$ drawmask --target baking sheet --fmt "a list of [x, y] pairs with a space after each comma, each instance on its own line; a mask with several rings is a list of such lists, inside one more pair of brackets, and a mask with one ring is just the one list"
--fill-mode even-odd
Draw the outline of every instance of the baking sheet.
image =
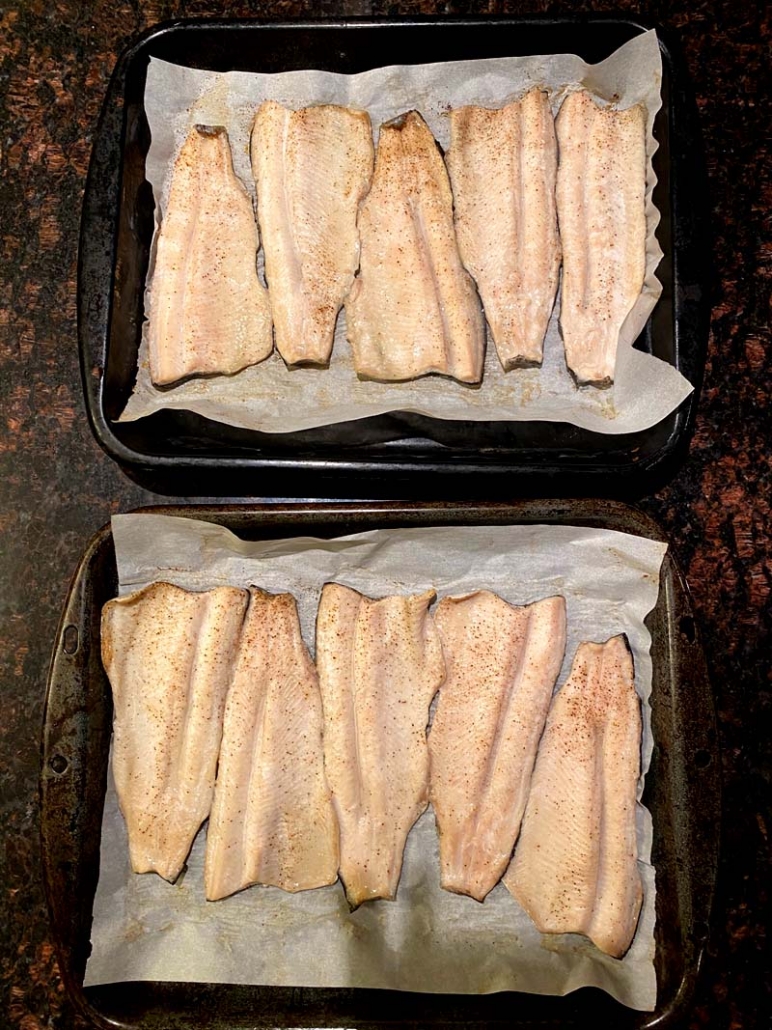
[[[100, 872], [85, 985], [149, 979], [296, 986], [368, 987], [444, 993], [487, 993], [506, 989], [559, 995], [589, 984], [601, 987], [628, 1006], [650, 1012], [657, 1002], [654, 960], [655, 880], [651, 862], [652, 817], [639, 803], [637, 814], [639, 866], [644, 884], [643, 910], [633, 944], [622, 961], [604, 956], [579, 935], [543, 936], [501, 884], [481, 903], [440, 890], [437, 838], [431, 809], [421, 817], [409, 836], [397, 900], [369, 902], [350, 914], [340, 884], [295, 895], [260, 886], [214, 904], [204, 901], [203, 866], [206, 828], [198, 834], [183, 878], [172, 886], [156, 876], [131, 874], [125, 828], [110, 774], [102, 827]], [[227, 584], [293, 591], [298, 599], [302, 633], [312, 652], [316, 609], [322, 584], [333, 579], [371, 595], [417, 592], [433, 585], [441, 597], [485, 586], [519, 605], [559, 592], [567, 601], [568, 641], [559, 683], [564, 682], [579, 641], [626, 633], [635, 658], [636, 688], [644, 703], [641, 792], [652, 749], [649, 697], [651, 689], [650, 636], [642, 621], [656, 603], [664, 544], [613, 531], [561, 526], [462, 527], [373, 531], [329, 541], [307, 538], [245, 543], [221, 526], [183, 518], [142, 514], [114, 516], [113, 527], [121, 595], [161, 578], [192, 590]]]
[[[351, 76], [319, 71], [297, 71], [275, 74], [207, 72], [150, 59], [144, 101], [152, 139], [145, 172], [160, 206], [156, 206], [156, 228], [163, 208], [173, 159], [190, 127], [196, 123], [225, 125], [231, 141], [236, 172], [254, 199], [249, 159], [249, 132], [256, 105], [271, 97], [293, 108], [315, 103], [336, 103], [368, 109], [377, 137], [378, 125], [412, 108], [419, 109], [444, 149], [449, 145], [448, 108], [465, 104], [501, 106], [536, 85], [548, 88], [556, 112], [567, 90], [582, 86], [624, 108], [642, 102], [647, 110], [647, 257], [644, 289], [622, 328], [615, 384], [610, 390], [578, 389], [567, 371], [558, 326], [560, 293], [547, 331], [542, 369], [501, 370], [492, 340], [488, 340], [483, 385], [473, 388], [444, 377], [431, 376], [407, 383], [389, 384], [358, 381], [345, 334], [345, 312], [340, 313], [330, 369], [288, 369], [278, 354], [236, 375], [192, 380], [170, 389], [157, 390], [150, 380], [146, 326], [140, 348], [137, 382], [120, 420], [133, 420], [163, 408], [187, 409], [217, 421], [266, 432], [288, 432], [395, 411], [407, 411], [450, 420], [563, 421], [602, 433], [617, 434], [643, 430], [665, 418], [692, 392], [692, 386], [671, 364], [632, 349], [662, 291], [654, 271], [663, 255], [654, 233], [660, 217], [651, 197], [656, 180], [651, 160], [657, 146], [651, 127], [661, 104], [661, 59], [654, 29], [629, 41], [599, 65], [589, 65], [575, 55], [549, 55], [381, 68]], [[153, 243], [145, 308], [148, 312], [155, 247]]]

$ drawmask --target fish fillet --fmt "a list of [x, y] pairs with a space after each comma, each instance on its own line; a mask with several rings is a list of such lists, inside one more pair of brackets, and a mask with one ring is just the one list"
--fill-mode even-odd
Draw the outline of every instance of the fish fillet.
[[622, 325], [642, 291], [645, 273], [646, 251], [645, 182], [646, 175], [645, 110], [639, 105], [623, 111], [599, 106], [585, 90], [570, 94], [562, 105], [556, 121], [559, 155], [557, 183], [557, 205], [563, 257], [563, 271], [560, 322], [568, 367], [579, 383], [609, 386], [614, 379], [619, 336]]
[[526, 607], [514, 607], [489, 591], [481, 591], [465, 597], [442, 599], [434, 616], [441, 637], [447, 670], [429, 737], [431, 796], [440, 835], [441, 884], [445, 889], [483, 900], [505, 872], [519, 831], [539, 741], [565, 650], [566, 611], [563, 597], [550, 597]]
[[277, 348], [288, 365], [329, 363], [337, 315], [351, 287], [359, 262], [359, 237], [356, 224], [358, 207], [371, 182], [374, 159], [371, 122], [367, 113], [333, 105], [308, 107], [294, 112], [271, 100], [259, 106], [254, 120], [251, 141], [251, 160], [256, 183], [258, 211]]
[[406, 380], [430, 373], [444, 374], [470, 384], [481, 380], [485, 345], [483, 316], [473, 282], [461, 263], [452, 217], [452, 197], [447, 172], [438, 146], [422, 117], [415, 110], [381, 127], [372, 187], [360, 210], [361, 269], [346, 303], [347, 330], [357, 373], [366, 378], [390, 381]]
[[153, 871], [172, 882], [182, 870], [196, 833], [210, 812], [221, 739], [225, 700], [248, 597], [246, 590], [224, 587], [195, 594], [166, 583], [156, 583], [131, 595], [108, 602], [102, 610], [102, 660], [112, 688], [114, 711], [113, 772], [118, 798], [127, 825], [132, 869], [138, 873]]
[[293, 892], [331, 884], [338, 878], [338, 826], [323, 766], [322, 733], [322, 708], [316, 671], [302, 640], [295, 598], [290, 594], [271, 595], [253, 587], [226, 706], [218, 773], [207, 838], [205, 875], [206, 899], [218, 900], [257, 882]]
[[174, 164], [167, 206], [159, 234], [150, 298], [148, 336], [151, 377], [156, 385], [167, 385], [190, 375], [232, 374], [264, 360], [272, 351], [271, 316], [268, 295], [257, 276], [258, 231], [250, 199], [234, 173], [226, 129], [195, 126], [188, 136]]
[[504, 369], [542, 363], [543, 342], [557, 291], [560, 254], [555, 195], [557, 167], [557, 149], [554, 123], [547, 93], [535, 88], [519, 100], [496, 111], [474, 106], [451, 110], [451, 143], [447, 158], [454, 198], [456, 231], [462, 260], [476, 281], [500, 361]]
[[426, 735], [430, 704], [445, 675], [440, 640], [428, 609], [436, 594], [432, 591], [409, 597], [391, 596], [375, 601], [339, 584], [327, 584], [322, 591], [317, 620], [316, 657], [323, 703], [325, 764], [340, 825], [340, 874], [352, 909], [368, 899], [395, 898], [407, 834], [428, 803], [429, 763]]
[[642, 902], [642, 886], [637, 864], [636, 821], [636, 794], [640, 768], [641, 726], [640, 706], [634, 684], [633, 662], [624, 637], [616, 636], [604, 644], [584, 643], [578, 649], [569, 677], [553, 702], [538, 753], [521, 833], [512, 863], [503, 880], [542, 933], [582, 933], [591, 939], [600, 950], [619, 958], [628, 950], [635, 931]]

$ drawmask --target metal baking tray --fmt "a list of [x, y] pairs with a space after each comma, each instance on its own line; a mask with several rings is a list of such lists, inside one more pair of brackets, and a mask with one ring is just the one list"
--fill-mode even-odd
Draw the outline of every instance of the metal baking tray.
[[[338, 1027], [378, 1028], [397, 1023], [413, 1027], [466, 1026], [662, 1028], [671, 1025], [688, 1010], [707, 939], [718, 857], [720, 791], [714, 705], [684, 579], [669, 552], [663, 563], [658, 604], [647, 620], [653, 643], [652, 725], [655, 745], [644, 797], [654, 822], [653, 860], [657, 878], [656, 965], [659, 1001], [655, 1013], [633, 1013], [597, 989], [586, 988], [561, 998], [507, 992], [480, 996], [444, 996], [365, 989], [307, 989], [150, 982], [83, 988], [99, 860], [100, 833], [112, 719], [111, 691], [100, 661], [99, 627], [101, 607], [118, 592], [113, 539], [108, 525], [91, 540], [75, 574], [57, 636], [49, 676], [43, 735], [41, 786], [42, 849], [46, 894], [60, 971], [70, 999], [80, 1013], [99, 1027], [173, 1028]], [[620, 503], [582, 500], [473, 505], [348, 505], [153, 508], [148, 511], [215, 521], [248, 539], [312, 535], [326, 537], [384, 527], [441, 525], [570, 524], [607, 528], [663, 540], [663, 533], [647, 515]]]
[[644, 496], [670, 478], [687, 453], [702, 379], [709, 324], [706, 176], [696, 110], [683, 57], [673, 34], [658, 28], [663, 62], [662, 107], [655, 121], [657, 186], [653, 197], [662, 217], [656, 233], [665, 255], [658, 269], [664, 292], [636, 346], [673, 364], [696, 388], [675, 413], [643, 432], [611, 436], [552, 422], [453, 422], [405, 413], [395, 413], [289, 434], [269, 434], [234, 428], [185, 411], [162, 411], [132, 423], [116, 423], [133, 388], [143, 317], [143, 294], [153, 227], [152, 192], [144, 174], [150, 134], [142, 103], [149, 57], [215, 70], [280, 71], [312, 67], [349, 74], [385, 64], [570, 52], [595, 63], [650, 26], [638, 20], [580, 14], [568, 17], [460, 19], [345, 20], [285, 23], [250, 21], [183, 21], [160, 26], [144, 34], [120, 58], [110, 84], [95, 137], [82, 214], [78, 280], [78, 326], [83, 385], [89, 418], [97, 440], [133, 480], [163, 494], [216, 496], [492, 498], [518, 496]]

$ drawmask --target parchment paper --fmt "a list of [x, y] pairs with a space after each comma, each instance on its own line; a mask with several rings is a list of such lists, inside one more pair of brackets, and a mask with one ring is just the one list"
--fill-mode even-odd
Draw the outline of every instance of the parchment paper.
[[[86, 985], [144, 979], [302, 986], [352, 986], [450, 993], [486, 993], [508, 989], [560, 995], [586, 985], [598, 985], [628, 1006], [649, 1011], [656, 1003], [654, 957], [655, 883], [651, 859], [652, 817], [639, 803], [637, 814], [639, 864], [644, 884], [644, 907], [632, 947], [622, 961], [606, 957], [579, 935], [542, 936], [505, 888], [497, 885], [483, 904], [440, 890], [437, 839], [432, 809], [423, 815], [409, 836], [397, 900], [369, 902], [350, 914], [340, 884], [294, 895], [269, 887], [255, 887], [215, 904], [204, 901], [203, 874], [205, 827], [198, 835], [183, 878], [172, 886], [154, 875], [135, 875], [130, 871], [125, 828], [110, 775], [103, 822], [100, 867]], [[325, 541], [307, 538], [246, 544], [221, 527], [182, 518], [138, 514], [114, 516], [113, 523], [121, 595], [160, 579], [193, 589], [230, 584], [293, 592], [298, 599], [303, 635], [313, 654], [315, 614], [322, 584], [333, 579], [373, 596], [420, 591], [432, 585], [441, 597], [486, 586], [517, 605], [560, 592], [567, 598], [568, 644], [558, 685], [564, 681], [579, 641], [626, 633], [634, 654], [637, 689], [643, 701], [642, 770], [648, 770], [652, 744], [649, 696], [651, 689], [650, 636], [642, 621], [655, 604], [665, 545], [621, 533], [583, 528], [544, 526], [482, 527], [383, 530]]]
[[152, 138], [145, 171], [162, 211], [174, 156], [194, 123], [225, 125], [230, 136], [236, 173], [254, 198], [249, 159], [249, 133], [256, 106], [269, 97], [294, 108], [316, 103], [335, 103], [367, 109], [377, 135], [379, 124], [415, 107], [421, 112], [444, 149], [449, 146], [449, 108], [466, 104], [502, 106], [535, 85], [548, 88], [556, 112], [567, 91], [582, 86], [624, 108], [642, 102], [648, 112], [646, 209], [648, 232], [645, 288], [622, 328], [615, 384], [610, 390], [577, 389], [566, 368], [558, 326], [559, 294], [546, 336], [543, 368], [502, 371], [489, 337], [482, 387], [475, 388], [435, 375], [399, 385], [358, 381], [345, 334], [345, 311], [339, 319], [330, 369], [288, 369], [278, 354], [234, 376], [194, 379], [171, 389], [157, 390], [150, 380], [146, 334], [140, 348], [137, 384], [120, 420], [133, 420], [165, 407], [188, 409], [222, 423], [269, 432], [288, 432], [395, 411], [407, 411], [452, 420], [547, 420], [567, 422], [600, 432], [614, 434], [646, 429], [673, 411], [694, 388], [672, 365], [632, 348], [662, 290], [654, 272], [663, 254], [654, 234], [660, 217], [651, 197], [656, 179], [651, 160], [657, 146], [651, 127], [661, 103], [661, 58], [654, 30], [633, 39], [594, 67], [571, 55], [535, 56], [381, 68], [351, 76], [318, 71], [298, 71], [274, 74], [218, 73], [186, 68], [151, 58], [144, 100]]

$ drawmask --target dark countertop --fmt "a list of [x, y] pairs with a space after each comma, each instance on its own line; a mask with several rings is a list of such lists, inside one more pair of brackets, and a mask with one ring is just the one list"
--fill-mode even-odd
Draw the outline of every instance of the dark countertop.
[[151, 24], [177, 16], [271, 12], [288, 17], [318, 13], [554, 13], [588, 9], [630, 12], [680, 30], [701, 113], [713, 200], [717, 284], [705, 385], [689, 461], [671, 485], [641, 505], [661, 522], [689, 579], [717, 699], [723, 762], [725, 812], [720, 877], [711, 942], [689, 1027], [768, 1028], [772, 1006], [772, 972], [766, 933], [770, 926], [772, 739], [770, 728], [772, 541], [772, 343], [768, 321], [772, 280], [770, 94], [762, 74], [772, 41], [768, 5], [724, 2], [618, 3], [298, 3], [218, 5], [212, 2], [9, 0], [0, 8], [0, 411], [0, 560], [4, 585], [0, 629], [3, 705], [0, 733], [0, 920], [5, 928], [0, 944], [0, 1025], [23, 1029], [77, 1026], [57, 975], [40, 880], [37, 781], [45, 678], [54, 634], [70, 577], [88, 538], [115, 512], [162, 500], [129, 483], [92, 440], [82, 405], [76, 341], [76, 258], [79, 212], [94, 127], [113, 63], [129, 38]]

